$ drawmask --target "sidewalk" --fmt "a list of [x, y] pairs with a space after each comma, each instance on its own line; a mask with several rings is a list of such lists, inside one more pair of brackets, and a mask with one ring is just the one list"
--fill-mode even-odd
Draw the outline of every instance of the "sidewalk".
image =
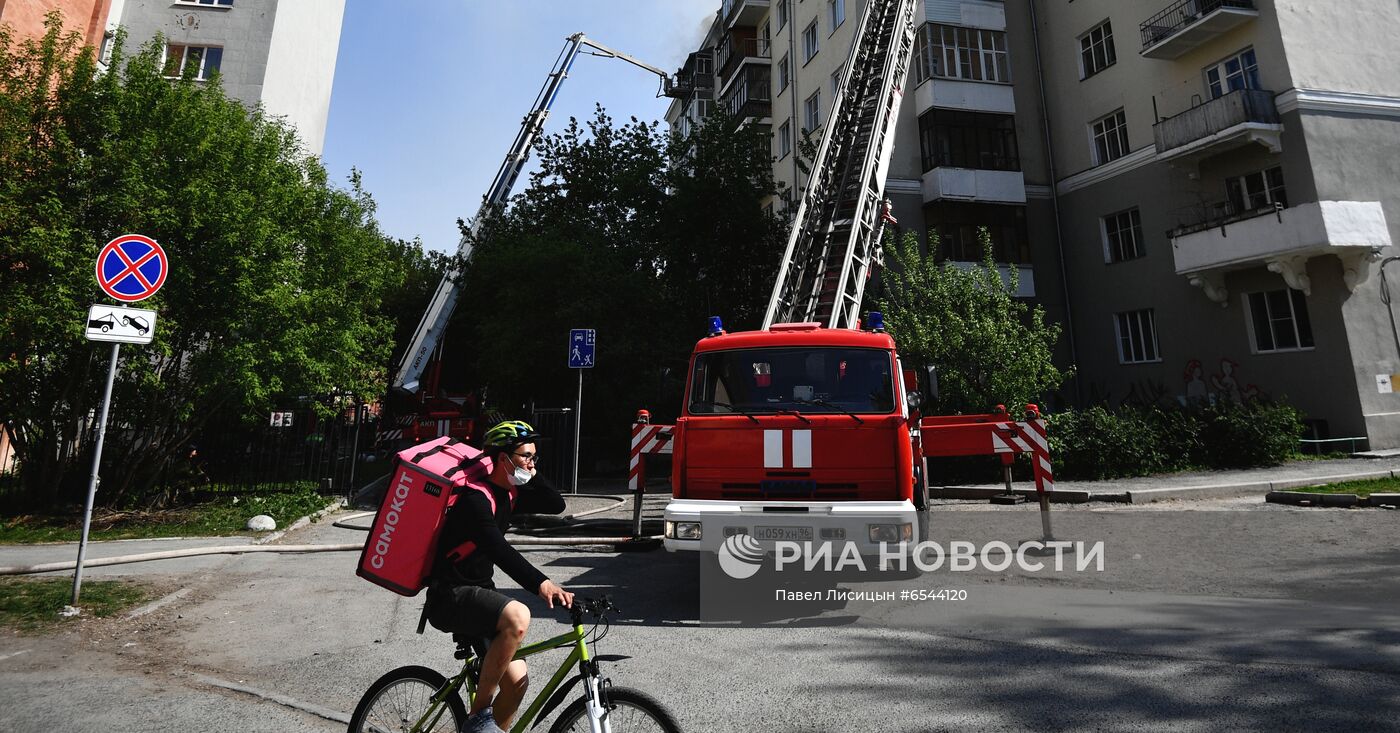
[[[1192, 472], [1100, 481], [1056, 481], [1052, 500], [1063, 502], [1107, 501], [1139, 504], [1174, 499], [1208, 499], [1258, 496], [1262, 499], [1267, 492], [1353, 480], [1400, 477], [1400, 456], [1375, 459], [1359, 458], [1291, 462], [1278, 467]], [[1004, 485], [947, 486], [931, 489], [931, 497], [942, 499], [985, 499], [1004, 492]], [[1018, 481], [1014, 486], [1016, 493], [1034, 495], [1034, 483]]]

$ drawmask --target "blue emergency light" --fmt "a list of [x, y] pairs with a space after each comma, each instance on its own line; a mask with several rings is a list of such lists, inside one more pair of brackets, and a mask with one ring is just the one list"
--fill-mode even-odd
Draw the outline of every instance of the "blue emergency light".
[[709, 336], [716, 336], [721, 335], [724, 333], [722, 321], [719, 316], [711, 316], [709, 319]]
[[882, 312], [872, 311], [868, 313], [868, 325], [870, 330], [877, 333], [884, 332], [885, 328]]

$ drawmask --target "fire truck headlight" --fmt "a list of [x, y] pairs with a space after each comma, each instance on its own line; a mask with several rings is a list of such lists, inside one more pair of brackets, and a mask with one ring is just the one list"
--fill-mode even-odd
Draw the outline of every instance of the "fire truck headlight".
[[664, 526], [664, 536], [669, 539], [692, 540], [700, 540], [702, 537], [701, 524], [697, 522], [677, 522], [667, 520]]
[[868, 525], [869, 539], [871, 543], [879, 543], [884, 542], [888, 543], [905, 542], [911, 541], [913, 537], [913, 525], [908, 523], [900, 524], [874, 524]]

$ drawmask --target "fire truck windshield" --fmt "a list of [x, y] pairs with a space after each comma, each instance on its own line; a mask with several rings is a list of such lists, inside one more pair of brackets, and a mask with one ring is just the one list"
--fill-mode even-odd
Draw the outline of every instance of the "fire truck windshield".
[[803, 347], [754, 349], [706, 352], [697, 356], [691, 380], [688, 414], [774, 414], [799, 408], [805, 413], [841, 413], [888, 414], [894, 410], [891, 354], [880, 349]]

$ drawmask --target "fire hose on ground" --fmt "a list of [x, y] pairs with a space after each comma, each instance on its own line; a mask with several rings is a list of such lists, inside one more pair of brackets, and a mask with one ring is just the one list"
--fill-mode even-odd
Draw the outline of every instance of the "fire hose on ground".
[[[100, 558], [89, 558], [84, 561], [84, 567], [89, 568], [167, 559], [173, 559], [222, 554], [350, 552], [363, 550], [363, 542], [319, 545], [232, 545], [182, 549]], [[569, 546], [612, 545], [617, 552], [652, 550], [659, 546], [661, 536], [602, 536], [598, 537], [576, 536], [553, 537], [536, 534], [523, 534], [512, 533], [510, 541], [515, 546]], [[28, 574], [74, 570], [77, 560], [23, 566], [0, 566], [0, 576]], [[558, 518], [562, 525], [550, 529], [575, 529], [579, 518], [615, 509], [614, 505], [574, 513]], [[336, 527], [368, 532], [369, 526], [347, 524], [350, 520], [375, 515], [373, 510], [350, 515], [332, 523]], [[577, 494], [577, 498], [615, 499], [618, 504], [625, 503], [625, 498], [607, 495]]]

